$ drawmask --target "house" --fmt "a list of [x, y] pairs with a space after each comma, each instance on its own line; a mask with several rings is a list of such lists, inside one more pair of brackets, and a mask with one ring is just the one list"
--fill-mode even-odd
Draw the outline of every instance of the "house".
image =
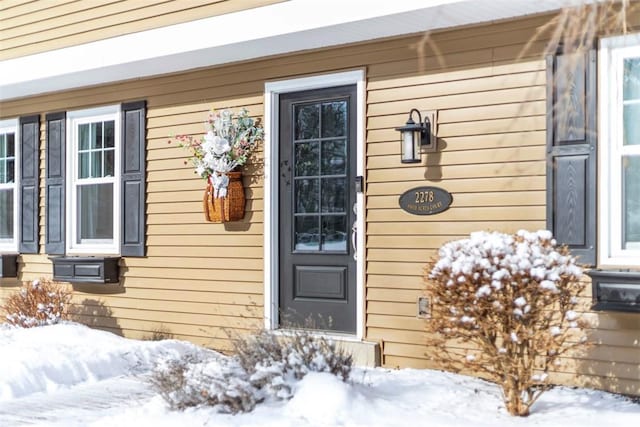
[[[397, 0], [390, 2], [335, 0], [44, 1], [11, 0], [0, 4], [0, 280], [0, 300], [15, 291], [20, 282], [47, 276], [74, 283], [74, 318], [90, 325], [138, 339], [160, 331], [223, 351], [231, 348], [227, 332], [284, 326], [289, 312], [297, 316], [322, 315], [325, 324], [315, 323], [355, 350], [362, 362], [392, 367], [431, 367], [428, 338], [423, 331], [428, 302], [421, 298], [423, 267], [439, 246], [477, 230], [550, 229], [592, 268], [583, 316], [590, 322], [589, 339], [595, 343], [584, 356], [564, 359], [553, 381], [640, 395], [640, 237], [637, 147], [640, 88], [640, 14], [630, 14], [627, 33], [601, 35], [593, 49], [544, 55], [551, 34], [537, 31], [555, 18], [564, 0]], [[243, 170], [247, 208], [243, 220], [217, 224], [204, 221], [202, 202], [204, 183], [184, 161], [188, 153], [167, 141], [177, 134], [201, 134], [208, 109], [248, 109], [252, 116], [261, 118], [267, 135], [257, 159]], [[411, 154], [396, 129], [406, 123], [413, 109], [428, 118], [437, 140], [433, 150]], [[417, 199], [401, 204], [400, 197], [411, 190]], [[417, 215], [418, 206], [431, 215]]]

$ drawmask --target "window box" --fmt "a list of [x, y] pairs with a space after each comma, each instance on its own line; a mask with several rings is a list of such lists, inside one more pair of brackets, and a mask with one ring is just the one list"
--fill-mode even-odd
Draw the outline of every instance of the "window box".
[[0, 278], [6, 278], [10, 277], [13, 278], [17, 277], [17, 260], [18, 254], [0, 254]]
[[54, 280], [76, 283], [117, 283], [119, 280], [119, 268], [118, 264], [120, 257], [49, 257], [53, 264], [53, 276]]
[[586, 273], [592, 278], [592, 290], [594, 302], [592, 309], [599, 311], [609, 311], [640, 312], [640, 272], [632, 271], [608, 270], [591, 270]]

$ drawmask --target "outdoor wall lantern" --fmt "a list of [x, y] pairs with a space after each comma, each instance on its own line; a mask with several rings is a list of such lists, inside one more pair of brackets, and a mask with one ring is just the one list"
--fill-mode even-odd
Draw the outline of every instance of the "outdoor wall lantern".
[[[430, 152], [435, 151], [436, 145], [436, 138], [432, 131], [433, 124], [435, 116], [435, 112], [426, 112], [425, 117], [423, 122], [421, 113], [416, 109], [412, 109], [409, 114], [409, 117], [405, 125], [395, 129], [400, 131], [401, 149], [401, 163], [417, 163], [421, 162], [421, 151], [425, 151]], [[415, 112], [418, 116], [418, 123], [414, 122], [413, 115]]]

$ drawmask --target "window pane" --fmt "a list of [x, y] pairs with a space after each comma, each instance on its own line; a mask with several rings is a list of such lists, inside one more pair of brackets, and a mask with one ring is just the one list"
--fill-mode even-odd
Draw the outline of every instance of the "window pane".
[[104, 122], [104, 147], [107, 148], [113, 148], [115, 143], [114, 130], [114, 121], [108, 121]]
[[91, 135], [90, 130], [90, 124], [80, 124], [78, 130], [78, 136], [79, 140], [78, 145], [81, 150], [85, 150], [89, 149], [90, 145], [90, 139]]
[[15, 134], [13, 133], [8, 133], [10, 134], [6, 134], [6, 156], [9, 157], [15, 157]]
[[339, 216], [327, 216], [323, 217], [322, 232], [322, 250], [327, 251], [347, 251], [347, 243], [348, 237], [346, 216], [341, 215]]
[[102, 146], [102, 122], [98, 122], [100, 123], [92, 123], [91, 126], [91, 143], [90, 148], [94, 149], [101, 148]]
[[86, 239], [113, 239], [113, 184], [99, 184], [78, 186], [78, 198], [77, 202], [78, 216], [78, 235], [79, 243]]
[[114, 150], [105, 150], [104, 153], [104, 159], [105, 169], [104, 176], [114, 176], [114, 169], [115, 163], [114, 158], [115, 154]]
[[322, 137], [337, 137], [346, 135], [346, 129], [347, 101], [337, 101], [339, 102], [324, 103], [322, 106]]
[[84, 153], [80, 153], [79, 156], [79, 175], [78, 173], [79, 178], [90, 178], [91, 176], [90, 161], [90, 155], [89, 151]]
[[623, 145], [636, 145], [640, 144], [640, 104], [630, 104], [624, 106], [623, 118], [624, 122]]
[[319, 217], [315, 215], [311, 216], [295, 217], [295, 240], [294, 244], [295, 250], [312, 250], [316, 251], [319, 250], [320, 241], [319, 236]]
[[317, 176], [319, 172], [319, 142], [307, 142], [303, 143], [295, 143], [295, 176]]
[[0, 190], [0, 239], [13, 239], [14, 221], [14, 198], [12, 189]]
[[0, 184], [4, 183], [8, 183], [7, 169], [6, 164], [6, 160], [0, 158]]
[[7, 156], [6, 151], [6, 134], [0, 134], [0, 158], [3, 158]]
[[623, 199], [622, 203], [624, 224], [623, 237], [623, 249], [640, 249], [640, 156], [628, 156], [623, 158]]
[[294, 114], [295, 118], [295, 131], [294, 135], [296, 140], [317, 138], [319, 134], [319, 104], [312, 104], [314, 105], [295, 106], [295, 110]]
[[635, 100], [640, 99], [640, 58], [630, 58], [624, 60], [623, 92], [623, 100]]
[[94, 151], [96, 152], [91, 152], [91, 176], [95, 178], [104, 176], [102, 174], [102, 151]]
[[11, 159], [6, 161], [6, 174], [5, 172], [6, 178], [5, 183], [14, 183], [15, 181], [15, 159]]

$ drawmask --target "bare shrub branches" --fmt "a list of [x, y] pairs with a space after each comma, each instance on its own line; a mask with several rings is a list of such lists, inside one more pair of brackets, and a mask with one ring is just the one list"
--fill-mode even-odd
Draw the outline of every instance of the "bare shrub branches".
[[[559, 358], [571, 349], [581, 344], [583, 323], [574, 309], [585, 285], [579, 281], [582, 272], [565, 246], [558, 249], [549, 231], [542, 231], [535, 233], [521, 231], [514, 235], [483, 232], [473, 233], [469, 238], [445, 244], [439, 251], [439, 259], [429, 263], [425, 273], [426, 292], [432, 299], [432, 315], [426, 324], [428, 332], [435, 334], [435, 342], [429, 341], [436, 349], [434, 356], [445, 368], [453, 371], [470, 370], [501, 385], [507, 410], [514, 415], [528, 415], [531, 406], [543, 392], [549, 388], [548, 374]], [[450, 341], [457, 340], [457, 346]]]
[[68, 318], [68, 314], [67, 309], [72, 297], [72, 292], [62, 285], [45, 279], [41, 279], [28, 283], [24, 283], [21, 289], [7, 298], [3, 308], [8, 323], [14, 326], [26, 328], [53, 324]]
[[232, 357], [215, 356], [205, 360], [194, 356], [162, 363], [153, 373], [152, 383], [172, 409], [184, 409], [188, 407], [205, 405], [214, 407], [223, 412], [235, 413], [252, 411], [255, 405], [268, 399], [290, 399], [293, 395], [293, 384], [301, 379], [309, 372], [326, 372], [335, 375], [344, 381], [348, 379], [353, 363], [352, 355], [338, 348], [334, 342], [326, 337], [315, 335], [307, 331], [296, 331], [289, 334], [277, 334], [272, 331], [262, 330], [254, 334], [242, 337], [233, 337], [236, 354]]

